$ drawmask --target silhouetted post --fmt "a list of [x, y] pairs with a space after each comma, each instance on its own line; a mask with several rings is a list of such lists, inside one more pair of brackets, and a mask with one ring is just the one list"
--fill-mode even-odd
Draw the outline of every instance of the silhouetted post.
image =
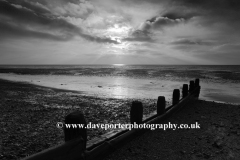
[[142, 123], [143, 113], [143, 106], [141, 102], [137, 101], [133, 101], [132, 104], [130, 112], [130, 120], [131, 124], [134, 124], [134, 121], [136, 124], [140, 124]]
[[180, 90], [178, 89], [174, 89], [173, 93], [172, 102], [173, 106], [174, 105], [178, 103], [180, 98]]
[[195, 97], [199, 98], [201, 86], [198, 86]]
[[194, 81], [192, 81], [194, 80], [190, 81], [189, 92], [190, 94], [194, 89]]
[[198, 98], [200, 94], [200, 87], [201, 89], [199, 82], [200, 84], [200, 80], [199, 79], [195, 79], [195, 88], [197, 88], [197, 92], [195, 97], [197, 97]]
[[198, 87], [199, 85], [199, 79], [195, 79], [195, 87]]
[[79, 137], [82, 137], [84, 141], [84, 149], [86, 149], [87, 135], [87, 129], [85, 127], [87, 126], [86, 121], [83, 114], [81, 112], [77, 111], [69, 114], [65, 117], [65, 124], [83, 124], [85, 126], [81, 127], [80, 127], [77, 125], [74, 129], [72, 125], [71, 128], [67, 128], [66, 125], [64, 128], [65, 142]]
[[165, 97], [164, 96], [160, 96], [158, 97], [157, 106], [157, 115], [161, 115], [165, 113], [165, 109], [166, 105]]
[[187, 96], [188, 94], [188, 84], [183, 84], [182, 95], [183, 98]]

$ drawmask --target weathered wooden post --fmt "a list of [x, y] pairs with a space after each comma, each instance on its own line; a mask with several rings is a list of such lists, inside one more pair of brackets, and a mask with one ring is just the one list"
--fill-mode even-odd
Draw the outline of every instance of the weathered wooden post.
[[188, 84], [183, 84], [182, 95], [183, 98], [187, 96], [188, 94]]
[[166, 105], [165, 97], [164, 96], [160, 96], [158, 97], [157, 106], [157, 115], [161, 115], [165, 113], [165, 109]]
[[199, 79], [195, 79], [195, 88], [199, 86]]
[[194, 86], [194, 81], [192, 81], [194, 80], [190, 81], [189, 92], [190, 93], [193, 91], [195, 87]]
[[133, 101], [132, 104], [130, 112], [130, 120], [131, 124], [134, 124], [134, 121], [136, 124], [140, 124], [142, 123], [143, 113], [143, 106], [141, 102], [137, 101]]
[[200, 94], [200, 88], [201, 90], [200, 81], [199, 79], [195, 79], [195, 88], [197, 88], [197, 92], [195, 97], [197, 97], [198, 98]]
[[[84, 141], [84, 149], [86, 149], [87, 136], [87, 132], [86, 125], [87, 127], [86, 121], [82, 112], [77, 111], [69, 114], [65, 117], [65, 124], [70, 124], [70, 127], [66, 127], [66, 125], [65, 126], [64, 128], [65, 142], [76, 138], [82, 137]], [[75, 125], [72, 125], [73, 124]]]
[[180, 98], [180, 90], [178, 89], [174, 89], [173, 93], [172, 102], [173, 106], [174, 105], [178, 103]]

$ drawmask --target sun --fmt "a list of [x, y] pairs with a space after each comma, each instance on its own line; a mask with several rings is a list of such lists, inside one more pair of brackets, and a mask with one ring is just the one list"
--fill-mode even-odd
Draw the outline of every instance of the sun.
[[107, 29], [107, 34], [108, 32], [109, 36], [114, 36], [123, 37], [127, 36], [130, 29], [130, 27], [126, 25], [124, 25], [114, 24], [114, 25], [110, 27]]
[[105, 47], [110, 50], [114, 52], [117, 55], [121, 55], [125, 53], [129, 50], [130, 43], [126, 41], [122, 40], [126, 37], [127, 37], [131, 28], [130, 26], [122, 24], [114, 24], [106, 30], [105, 35], [109, 37], [113, 40], [119, 42], [116, 44], [106, 44]]
[[121, 66], [125, 66], [125, 64], [112, 64], [112, 65], [120, 67]]

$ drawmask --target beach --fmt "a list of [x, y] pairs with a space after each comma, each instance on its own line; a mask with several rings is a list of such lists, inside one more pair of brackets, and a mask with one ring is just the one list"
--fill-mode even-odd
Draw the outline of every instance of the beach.
[[[125, 123], [129, 122], [129, 111], [132, 100], [105, 99], [83, 96], [79, 93], [75, 91], [69, 91], [33, 85], [25, 83], [18, 83], [4, 80], [0, 80], [1, 84], [1, 107], [0, 111], [2, 116], [1, 119], [1, 159], [11, 159], [22, 158], [35, 153], [64, 142], [63, 130], [56, 128], [56, 123], [63, 121], [65, 116], [70, 113], [77, 110], [82, 110], [83, 106], [87, 108], [83, 111], [86, 118], [87, 122], [98, 123]], [[125, 145], [105, 159], [160, 159], [158, 158], [168, 159], [238, 159], [239, 155], [240, 145], [239, 139], [240, 135], [240, 124], [239, 120], [240, 106], [227, 104], [203, 101], [196, 101], [173, 115], [163, 123], [179, 123], [187, 124], [199, 122], [201, 129], [183, 130], [167, 130], [165, 131], [158, 129], [154, 131], [149, 131]], [[155, 102], [149, 100], [143, 101], [145, 107], [144, 114], [150, 113], [145, 109], [150, 107], [150, 112], [156, 110]], [[88, 130], [88, 139], [104, 134], [109, 131], [95, 130]], [[99, 109], [95, 108], [102, 107]]]
[[[64, 143], [64, 137], [63, 130], [56, 127], [57, 122], [63, 122], [66, 115], [75, 111], [80, 111], [84, 114], [86, 121], [94, 124], [101, 123], [105, 124], [130, 123], [130, 109], [132, 101], [137, 100], [143, 102], [143, 119], [146, 119], [149, 115], [156, 114], [156, 105], [158, 96], [166, 96], [167, 107], [171, 105], [173, 89], [182, 89], [182, 85], [188, 83], [196, 78], [200, 78], [201, 91], [199, 100], [185, 108], [180, 112], [173, 115], [169, 121], [179, 123], [194, 123], [197, 121], [201, 122], [202, 130], [177, 130], [173, 131], [169, 130], [165, 131], [157, 130], [148, 132], [134, 140], [112, 155], [106, 159], [128, 159], [128, 157], [134, 159], [157, 159], [161, 157], [172, 159], [180, 158], [191, 159], [212, 158], [216, 157], [217, 150], [213, 141], [206, 144], [203, 140], [210, 139], [217, 135], [207, 135], [207, 128], [219, 129], [219, 125], [224, 124], [223, 128], [224, 132], [221, 139], [227, 140], [226, 146], [224, 142], [221, 153], [222, 157], [227, 157], [232, 153], [235, 157], [240, 156], [234, 151], [238, 150], [239, 145], [237, 140], [232, 152], [225, 147], [231, 144], [229, 140], [235, 140], [235, 136], [239, 136], [239, 122], [236, 117], [239, 116], [240, 93], [239, 82], [239, 69], [235, 67], [216, 68], [197, 66], [199, 67], [185, 66], [178, 67], [168, 66], [100, 66], [51, 66], [28, 66], [20, 67], [9, 66], [0, 68], [0, 115], [1, 135], [0, 144], [0, 159], [20, 159], [54, 146]], [[117, 129], [89, 129], [87, 132], [89, 142], [106, 133], [120, 131]], [[179, 142], [178, 135], [182, 135], [184, 142], [182, 147]], [[213, 150], [204, 152], [200, 148], [213, 147]], [[159, 150], [162, 144], [171, 148], [164, 149], [164, 152]], [[197, 146], [194, 151], [188, 146]], [[127, 152], [126, 156], [120, 156], [123, 152]], [[162, 135], [158, 139], [156, 135]], [[159, 141], [154, 140], [155, 137]]]
[[164, 131], [163, 129], [158, 129], [146, 132], [142, 135], [134, 139], [120, 148], [104, 159], [105, 160], [150, 160], [154, 159], [175, 160], [184, 160], [188, 159], [195, 160], [209, 159], [214, 160], [236, 160], [240, 159], [240, 106], [197, 100], [185, 106], [185, 107], [161, 123], [166, 124], [170, 122], [173, 124], [193, 124], [197, 122], [200, 124], [200, 129], [168, 129]]
[[[101, 123], [129, 123], [129, 116], [130, 106], [133, 99], [125, 99], [103, 98], [87, 96], [83, 96], [81, 93], [74, 91], [64, 90], [39, 86], [21, 82], [14, 82], [0, 79], [0, 116], [1, 133], [0, 150], [0, 159], [11, 159], [22, 158], [33, 154], [54, 146], [64, 143], [64, 137], [63, 130], [56, 127], [57, 122], [64, 122], [65, 116], [74, 111], [82, 111], [88, 123], [90, 122], [94, 124]], [[155, 108], [156, 102], [151, 99], [142, 99], [144, 106], [144, 115], [154, 112]], [[88, 140], [108, 132], [112, 130], [97, 129], [88, 130]]]
[[[127, 142], [122, 148], [117, 146], [116, 151], [107, 157], [103, 157], [106, 160], [117, 159], [184, 159], [233, 159], [240, 160], [240, 139], [239, 135], [240, 93], [240, 0], [218, 0], [214, 1], [198, 0], [69, 0], [0, 0], [0, 160], [9, 160], [22, 159], [26, 160], [47, 159], [88, 159], [99, 159], [114, 150], [115, 145]], [[144, 130], [140, 128], [131, 130], [134, 122], [152, 125], [162, 119], [167, 120], [162, 123], [191, 124], [200, 123], [201, 129], [180, 129], [164, 131], [160, 128], [152, 131]], [[141, 133], [145, 133], [129, 142], [127, 138]], [[170, 115], [181, 108], [177, 113]]]

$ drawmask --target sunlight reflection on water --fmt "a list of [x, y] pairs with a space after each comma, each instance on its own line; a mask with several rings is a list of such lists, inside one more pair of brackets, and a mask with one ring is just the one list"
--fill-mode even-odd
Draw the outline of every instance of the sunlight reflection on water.
[[124, 82], [122, 78], [115, 78], [113, 82], [114, 86], [112, 92], [113, 97], [116, 98], [124, 98], [128, 97], [128, 90], [127, 90], [123, 88]]
[[[156, 79], [142, 79], [123, 77], [115, 77], [107, 76], [103, 77], [93, 76], [79, 76], [57, 75], [26, 75], [8, 74], [0, 73], [0, 78], [17, 81], [22, 81], [44, 86], [63, 89], [69, 90], [82, 91], [86, 95], [96, 96], [100, 97], [111, 98], [115, 98], [146, 99], [157, 99], [158, 96], [165, 96], [167, 101], [171, 101], [173, 89], [181, 89], [183, 84], [189, 82], [181, 81], [175, 81]], [[210, 83], [202, 81], [200, 82], [201, 88], [200, 98], [202, 99], [220, 101], [236, 103], [240, 103], [239, 97], [240, 95], [240, 89], [239, 84], [229, 83]]]
[[124, 77], [108, 77], [86, 76], [82, 76], [50, 75], [46, 76], [42, 75], [27, 75], [5, 74], [0, 74], [0, 77], [10, 80], [19, 81], [23, 81], [28, 82], [39, 85], [56, 88], [71, 90], [82, 91], [86, 93], [86, 95], [92, 95], [101, 97], [114, 98], [137, 98], [141, 99], [142, 98], [157, 99], [158, 96], [165, 96], [170, 98], [172, 94], [172, 90], [176, 88], [180, 88], [182, 84], [180, 82], [166, 81], [162, 80], [136, 79]]

